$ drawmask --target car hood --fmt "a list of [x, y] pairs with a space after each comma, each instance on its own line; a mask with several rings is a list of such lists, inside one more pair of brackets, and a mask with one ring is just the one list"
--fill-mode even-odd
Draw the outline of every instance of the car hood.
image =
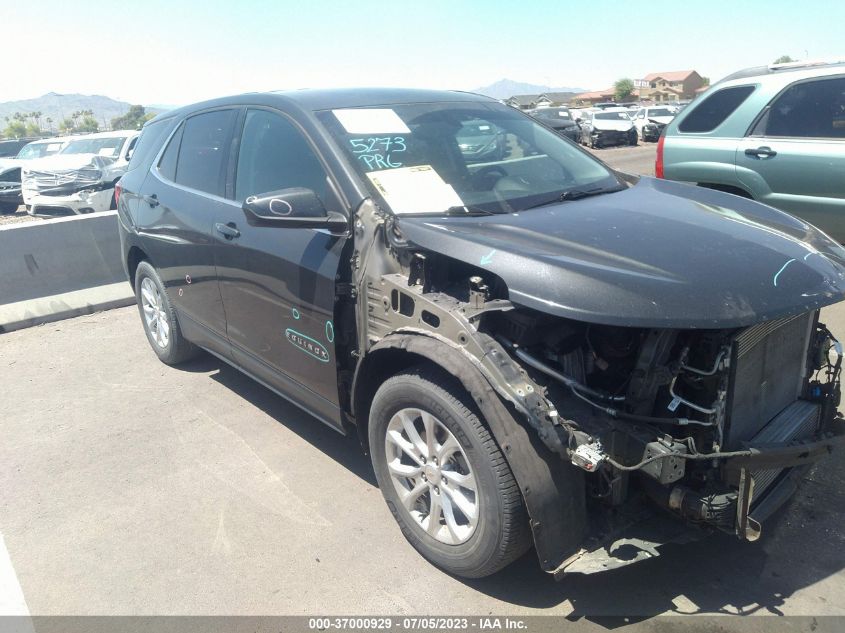
[[588, 322], [635, 327], [714, 328], [741, 327], [831, 304], [845, 299], [845, 249], [813, 227], [789, 215], [753, 201], [720, 192], [652, 178], [642, 178], [626, 190], [512, 214], [466, 217], [399, 217], [395, 227], [411, 243], [487, 270], [505, 282], [512, 302], [555, 315]]
[[629, 120], [611, 120], [593, 119], [592, 124], [593, 129], [597, 130], [616, 131], [625, 131], [630, 130], [633, 126], [633, 121]]

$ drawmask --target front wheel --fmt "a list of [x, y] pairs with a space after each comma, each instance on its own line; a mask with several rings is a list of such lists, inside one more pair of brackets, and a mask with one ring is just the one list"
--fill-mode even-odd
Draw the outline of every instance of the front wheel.
[[521, 494], [505, 459], [489, 432], [468, 405], [469, 399], [452, 378], [423, 368], [389, 378], [374, 395], [369, 422], [369, 442], [375, 474], [386, 502], [406, 539], [424, 557], [449, 573], [468, 578], [484, 577], [502, 569], [526, 551], [531, 542]]

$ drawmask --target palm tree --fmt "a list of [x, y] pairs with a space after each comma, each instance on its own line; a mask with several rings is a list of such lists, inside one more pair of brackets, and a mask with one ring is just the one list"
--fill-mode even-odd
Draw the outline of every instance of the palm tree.
[[48, 130], [52, 135], [53, 131], [53, 125], [52, 127], [53, 120], [51, 117], [47, 117], [45, 120], [48, 126]]

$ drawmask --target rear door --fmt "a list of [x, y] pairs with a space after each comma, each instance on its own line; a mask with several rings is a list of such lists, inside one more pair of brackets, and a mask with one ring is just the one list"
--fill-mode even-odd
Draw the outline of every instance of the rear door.
[[137, 228], [144, 240], [145, 249], [162, 278], [171, 301], [178, 313], [180, 324], [188, 339], [219, 353], [228, 355], [225, 319], [214, 263], [212, 232], [215, 216], [229, 204], [224, 197], [226, 174], [234, 127], [240, 108], [221, 108], [192, 115], [179, 125], [143, 185], [139, 207]]
[[802, 218], [824, 230], [841, 241], [845, 239], [845, 75], [797, 82], [780, 93], [765, 109], [749, 134], [741, 141], [736, 158], [738, 177], [757, 199]]
[[231, 201], [215, 208], [215, 263], [227, 319], [227, 332], [235, 361], [249, 373], [283, 394], [335, 428], [342, 429], [338, 392], [334, 321], [336, 277], [346, 236], [330, 234], [327, 230], [251, 225], [240, 206], [247, 197], [294, 187], [303, 187], [314, 191], [329, 210], [349, 213], [341, 205], [318, 153], [298, 125], [286, 115], [274, 109], [250, 107], [243, 116], [233, 160]]

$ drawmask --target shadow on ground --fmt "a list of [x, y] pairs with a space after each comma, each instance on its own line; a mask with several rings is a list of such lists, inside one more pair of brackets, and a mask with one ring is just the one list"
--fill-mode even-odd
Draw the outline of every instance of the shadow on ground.
[[182, 370], [200, 373], [214, 372], [209, 376], [220, 384], [231, 390], [292, 431], [356, 475], [373, 486], [377, 485], [369, 458], [365, 455], [355, 433], [344, 436], [288, 401], [271, 391], [236, 369], [209, 354], [204, 354], [195, 360], [178, 368]]
[[[573, 575], [558, 582], [540, 569], [533, 550], [499, 574], [480, 580], [462, 580], [468, 587], [503, 601], [531, 608], [548, 609], [568, 601], [574, 611], [570, 618], [598, 618], [597, 623], [613, 628], [617, 616], [648, 617], [664, 613], [687, 614], [781, 614], [785, 600], [795, 593], [845, 569], [845, 538], [842, 526], [845, 519], [845, 462], [830, 460], [809, 473], [799, 494], [764, 526], [762, 539], [754, 544], [741, 542], [729, 535], [720, 533], [690, 544], [665, 546], [660, 557], [612, 571], [587, 576]], [[210, 377], [256, 406], [368, 483], [377, 486], [370, 463], [354, 435], [344, 437], [230, 366], [208, 355], [185, 366], [186, 371], [206, 372], [219, 370]], [[829, 605], [819, 596], [819, 611], [829, 613], [842, 605]]]

